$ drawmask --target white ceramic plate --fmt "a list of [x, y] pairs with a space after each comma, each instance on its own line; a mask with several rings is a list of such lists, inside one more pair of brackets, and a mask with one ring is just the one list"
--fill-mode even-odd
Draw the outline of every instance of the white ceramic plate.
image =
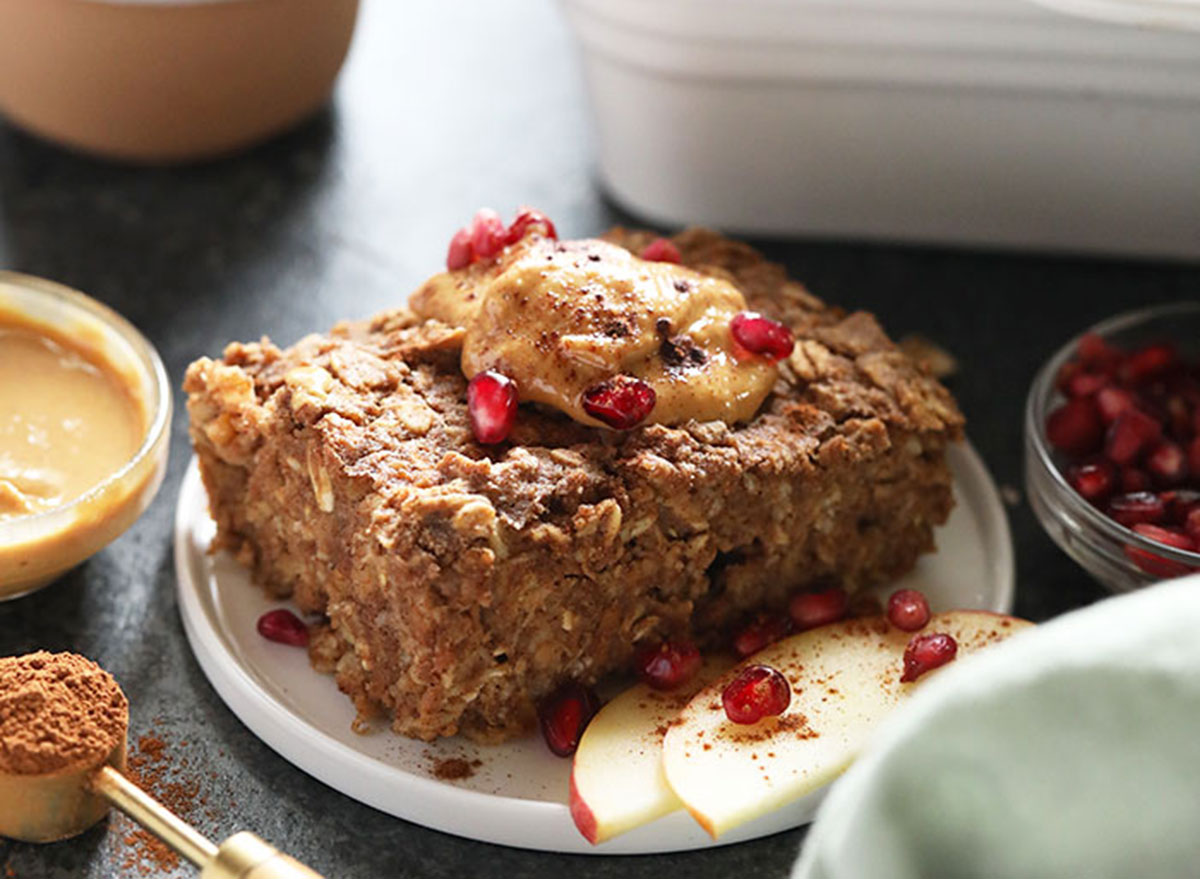
[[[211, 555], [206, 552], [214, 531], [198, 469], [193, 460], [184, 479], [176, 515], [175, 552], [180, 610], [188, 638], [202, 669], [227, 705], [256, 735], [292, 763], [342, 793], [388, 813], [428, 827], [477, 840], [550, 851], [608, 854], [665, 852], [702, 848], [769, 835], [810, 821], [824, 792], [820, 791], [730, 833], [715, 843], [682, 810], [602, 845], [592, 847], [574, 828], [566, 803], [570, 761], [552, 756], [537, 736], [491, 748], [456, 739], [429, 744], [397, 736], [383, 729], [363, 736], [350, 730], [355, 711], [331, 678], [311, 670], [305, 651], [265, 641], [254, 628], [259, 614], [278, 605], [252, 584], [246, 571], [227, 553]], [[925, 558], [901, 583], [926, 591], [936, 611], [955, 607], [1011, 610], [1014, 569], [1009, 527], [995, 486], [975, 451], [965, 444], [950, 453], [959, 506], [938, 534], [939, 552]], [[437, 761], [452, 758], [481, 761], [473, 776], [460, 781], [438, 780], [433, 771]]]

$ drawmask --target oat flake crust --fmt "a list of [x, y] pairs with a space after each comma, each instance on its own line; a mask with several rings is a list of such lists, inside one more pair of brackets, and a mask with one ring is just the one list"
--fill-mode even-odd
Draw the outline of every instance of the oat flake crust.
[[[427, 740], [460, 733], [495, 742], [529, 729], [537, 700], [566, 677], [588, 683], [625, 666], [639, 641], [684, 633], [710, 643], [755, 609], [780, 606], [802, 585], [835, 582], [852, 591], [897, 577], [933, 546], [932, 529], [946, 520], [953, 503], [945, 446], [961, 437], [963, 419], [948, 392], [895, 346], [869, 314], [827, 307], [751, 248], [706, 230], [692, 228], [675, 237], [687, 266], [731, 278], [754, 308], [793, 327], [797, 345], [760, 413], [748, 424], [690, 423], [617, 433], [583, 426], [555, 412], [524, 406], [508, 444], [484, 448], [471, 437], [459, 360], [462, 331], [399, 309], [310, 336], [285, 351], [268, 342], [229, 345], [221, 360], [201, 359], [190, 365], [185, 382], [192, 437], [218, 529], [214, 548], [231, 550], [269, 592], [329, 618], [311, 642], [310, 656], [355, 702], [361, 721], [383, 712], [397, 732]], [[617, 229], [607, 238], [637, 252], [653, 236]]]

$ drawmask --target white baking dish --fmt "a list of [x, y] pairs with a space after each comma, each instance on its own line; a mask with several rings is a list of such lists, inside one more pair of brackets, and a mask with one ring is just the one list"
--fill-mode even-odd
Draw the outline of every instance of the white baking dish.
[[854, 236], [1200, 257], [1200, 34], [1130, 28], [1069, 17], [1017, 0], [562, 0], [579, 43], [598, 130], [601, 173], [612, 194], [633, 211], [663, 224], [704, 223], [743, 233]]

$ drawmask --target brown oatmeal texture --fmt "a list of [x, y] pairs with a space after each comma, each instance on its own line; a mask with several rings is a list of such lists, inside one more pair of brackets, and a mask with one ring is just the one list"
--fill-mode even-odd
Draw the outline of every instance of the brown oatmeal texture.
[[[193, 362], [185, 378], [192, 438], [218, 530], [214, 548], [231, 551], [269, 592], [329, 618], [311, 640], [310, 657], [355, 701], [361, 721], [382, 713], [399, 733], [427, 739], [461, 733], [492, 742], [530, 728], [536, 701], [567, 677], [590, 683], [627, 664], [637, 642], [687, 633], [709, 643], [758, 608], [781, 608], [798, 586], [837, 583], [852, 592], [902, 575], [933, 545], [933, 528], [946, 520], [953, 503], [945, 449], [961, 436], [962, 417], [947, 391], [891, 342], [871, 315], [828, 307], [751, 248], [705, 230], [693, 229], [674, 237], [687, 266], [728, 278], [742, 290], [751, 308], [787, 323], [796, 332], [796, 347], [760, 412], [749, 423], [695, 422], [616, 433], [584, 426], [551, 411], [524, 405], [508, 444], [482, 447], [471, 436], [459, 361], [462, 330], [397, 309], [306, 338], [284, 351], [269, 341], [229, 345], [222, 359]], [[637, 252], [651, 236], [615, 229], [608, 238]]]
[[103, 762], [114, 748], [124, 740], [128, 724], [128, 702], [113, 677], [90, 660], [76, 654], [40, 652], [0, 658], [0, 771], [16, 775], [44, 774]]

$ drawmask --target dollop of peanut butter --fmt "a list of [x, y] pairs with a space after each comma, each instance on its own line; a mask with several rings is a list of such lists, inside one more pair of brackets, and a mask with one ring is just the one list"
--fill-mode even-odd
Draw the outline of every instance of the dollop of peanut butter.
[[549, 405], [586, 424], [603, 426], [585, 412], [581, 401], [587, 389], [621, 374], [649, 383], [656, 395], [656, 404], [644, 423], [677, 424], [688, 420], [737, 422], [752, 419], [776, 381], [779, 369], [767, 359], [736, 351], [729, 322], [747, 307], [742, 293], [729, 281], [671, 263], [643, 261], [625, 249], [597, 239], [563, 242], [531, 235], [506, 249], [499, 259], [434, 276], [410, 299], [415, 314], [465, 329], [461, 368], [467, 377], [492, 369], [517, 381], [520, 400]]

